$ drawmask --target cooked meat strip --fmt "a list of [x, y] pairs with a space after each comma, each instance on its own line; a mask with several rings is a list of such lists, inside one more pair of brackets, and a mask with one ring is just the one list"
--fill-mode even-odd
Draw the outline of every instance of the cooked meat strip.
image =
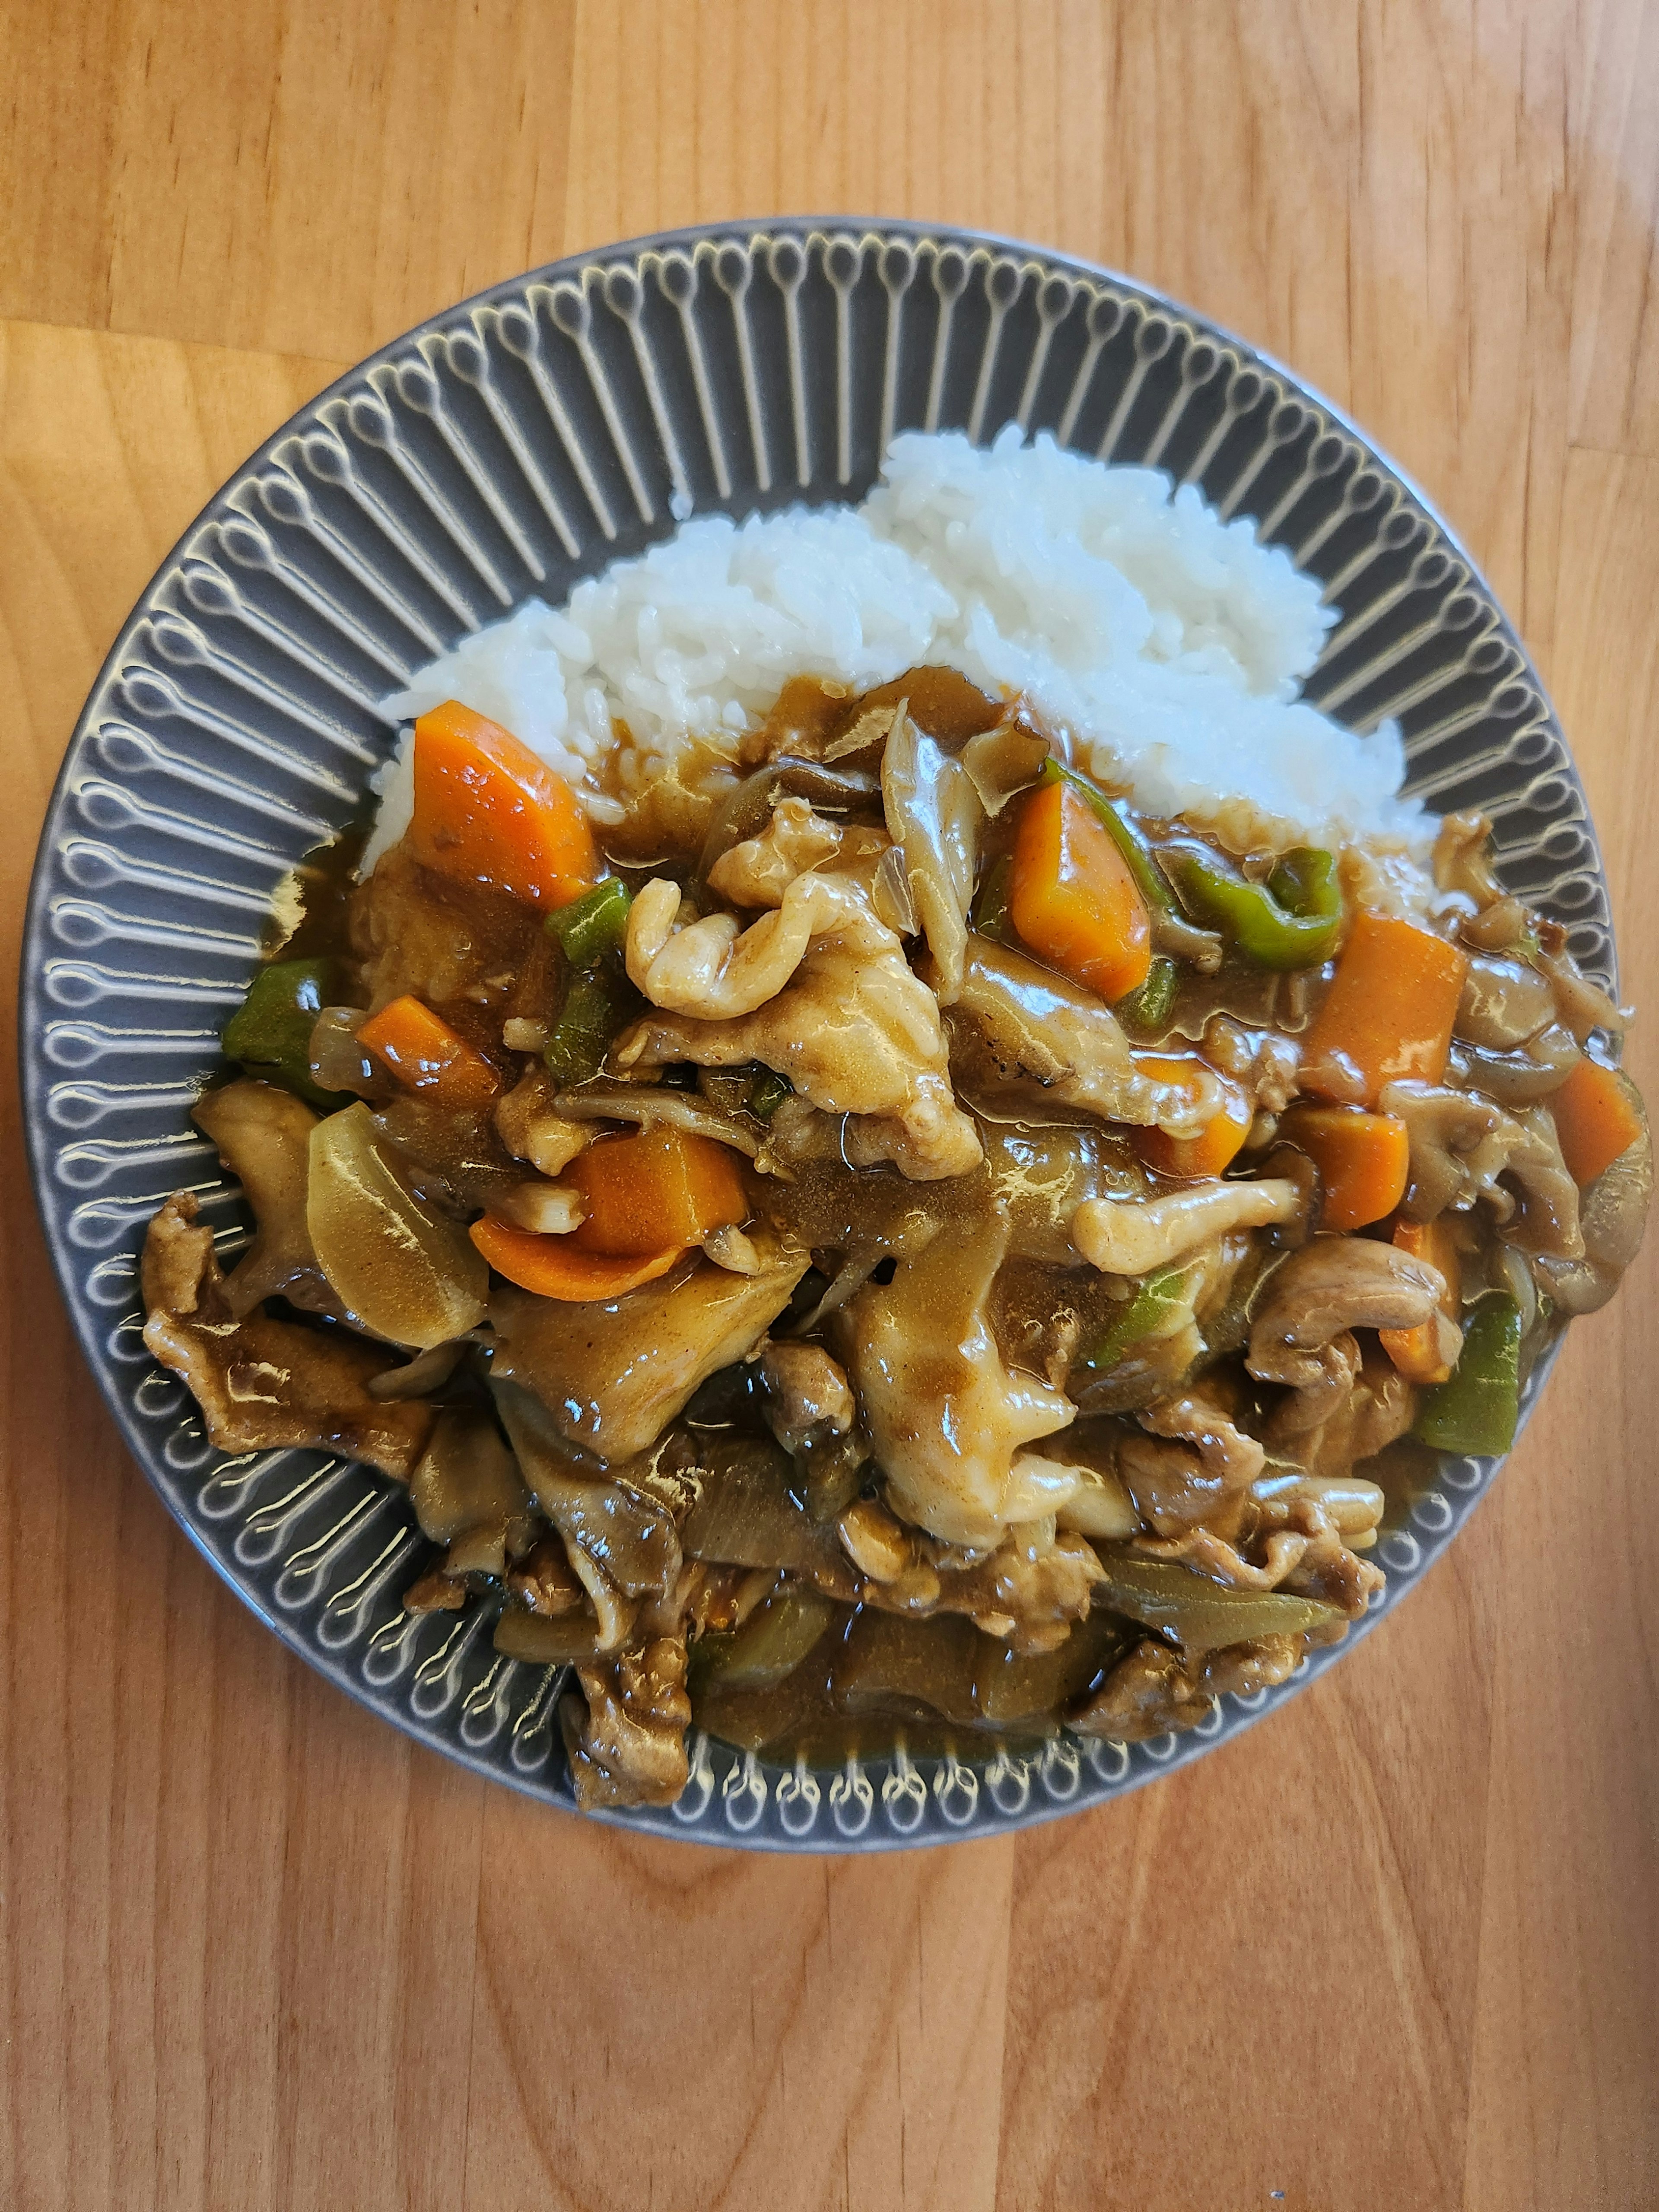
[[1129, 1742], [1194, 1728], [1207, 1715], [1216, 1697], [1227, 1692], [1243, 1695], [1286, 1680], [1300, 1662], [1304, 1646], [1301, 1635], [1273, 1635], [1210, 1652], [1186, 1655], [1158, 1640], [1146, 1639], [1113, 1669], [1104, 1684], [1067, 1723], [1076, 1733]]
[[687, 1657], [684, 1637], [662, 1636], [621, 1652], [606, 1662], [580, 1663], [575, 1670], [582, 1698], [567, 1697], [561, 1707], [561, 1721], [576, 1802], [583, 1812], [644, 1804], [671, 1805], [682, 1791], [690, 1775], [684, 1739], [692, 1712], [684, 1688]]
[[981, 1149], [972, 1122], [954, 1102], [937, 1000], [906, 962], [897, 938], [883, 928], [886, 948], [863, 953], [829, 938], [813, 945], [786, 986], [756, 1012], [737, 1018], [647, 1018], [619, 1038], [612, 1056], [619, 1068], [648, 1067], [687, 1061], [714, 1067], [758, 1063], [782, 1073], [805, 1100], [827, 1113], [856, 1117], [848, 1129], [864, 1164], [886, 1158], [917, 1181], [965, 1173], [978, 1164]]
[[258, 1314], [238, 1319], [228, 1306], [210, 1228], [198, 1222], [194, 1195], [181, 1191], [168, 1198], [149, 1226], [142, 1263], [142, 1290], [148, 1314], [143, 1340], [155, 1358], [185, 1381], [199, 1404], [212, 1443], [228, 1454], [290, 1446], [336, 1451], [407, 1480], [425, 1445], [435, 1415], [423, 1402], [381, 1402], [369, 1395], [368, 1383], [386, 1365], [386, 1348], [344, 1333], [275, 1321]]
[[1020, 1448], [1067, 1425], [1076, 1409], [1054, 1386], [1006, 1368], [989, 1323], [988, 1301], [1010, 1238], [1008, 1216], [998, 1208], [963, 1237], [942, 1237], [900, 1265], [890, 1285], [868, 1284], [848, 1305], [845, 1327], [848, 1366], [876, 1454], [898, 1510], [928, 1532], [953, 1543], [994, 1545], [1010, 1522], [1042, 1517], [1069, 1493], [1016, 1477], [1013, 1461]]

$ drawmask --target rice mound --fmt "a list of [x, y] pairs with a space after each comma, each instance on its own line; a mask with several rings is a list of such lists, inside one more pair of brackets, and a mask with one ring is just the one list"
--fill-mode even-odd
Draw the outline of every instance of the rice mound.
[[[1282, 549], [1261, 546], [1249, 520], [1224, 521], [1194, 489], [1152, 469], [1102, 465], [1008, 426], [987, 449], [957, 434], [901, 433], [887, 449], [878, 484], [860, 507], [796, 508], [736, 524], [721, 516], [687, 520], [671, 538], [580, 585], [559, 610], [532, 599], [509, 618], [470, 635], [383, 703], [400, 720], [454, 696], [501, 723], [581, 791], [596, 820], [616, 819], [617, 799], [660, 773], [692, 740], [735, 737], [767, 709], [789, 677], [812, 673], [866, 690], [925, 661], [953, 665], [991, 694], [1024, 692], [1069, 741], [1074, 757], [1157, 816], [1182, 812], [1236, 834], [1420, 847], [1430, 826], [1419, 802], [1400, 798], [1404, 753], [1394, 724], [1362, 737], [1298, 697], [1335, 617]], [[407, 741], [383, 776], [384, 804], [363, 866], [402, 835], [411, 805]]]

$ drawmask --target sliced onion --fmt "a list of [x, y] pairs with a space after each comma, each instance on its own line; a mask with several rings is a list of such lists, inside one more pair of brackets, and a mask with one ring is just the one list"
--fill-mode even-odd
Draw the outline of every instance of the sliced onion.
[[1012, 797], [1036, 782], [1048, 756], [1048, 740], [1029, 726], [1012, 717], [970, 738], [962, 750], [960, 760], [987, 815], [994, 817]]
[[488, 1291], [488, 1267], [461, 1225], [416, 1197], [399, 1177], [377, 1141], [374, 1118], [368, 1106], [360, 1103], [321, 1120], [310, 1134], [306, 1223], [319, 1263], [338, 1299], [370, 1334], [422, 1351], [465, 1334], [483, 1320]]
[[369, 1093], [376, 1087], [377, 1077], [374, 1064], [356, 1041], [356, 1031], [367, 1017], [364, 1009], [345, 1006], [323, 1008], [313, 1027], [308, 1048], [312, 1080], [325, 1091]]
[[919, 730], [905, 712], [896, 714], [883, 761], [882, 786], [886, 827], [902, 851], [913, 901], [937, 968], [936, 994], [942, 1005], [952, 1004], [961, 993], [968, 939], [968, 910], [971, 901], [982, 813], [975, 789], [961, 762]]
[[902, 847], [894, 843], [884, 853], [874, 873], [872, 893], [872, 904], [878, 919], [901, 936], [914, 935], [918, 923]]

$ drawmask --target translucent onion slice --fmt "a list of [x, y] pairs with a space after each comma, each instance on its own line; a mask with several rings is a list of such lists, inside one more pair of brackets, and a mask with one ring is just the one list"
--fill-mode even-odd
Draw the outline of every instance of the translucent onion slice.
[[474, 1328], [483, 1316], [488, 1289], [488, 1267], [460, 1225], [410, 1193], [379, 1145], [371, 1109], [362, 1102], [320, 1121], [310, 1134], [306, 1223], [319, 1263], [338, 1299], [369, 1333], [417, 1350], [428, 1349]]

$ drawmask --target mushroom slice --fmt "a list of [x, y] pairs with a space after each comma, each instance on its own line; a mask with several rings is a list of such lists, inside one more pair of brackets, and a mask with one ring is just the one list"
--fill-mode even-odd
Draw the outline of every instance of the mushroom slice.
[[1317, 1382], [1327, 1372], [1326, 1350], [1352, 1328], [1411, 1328], [1430, 1319], [1444, 1292], [1444, 1280], [1437, 1269], [1389, 1244], [1363, 1237], [1319, 1236], [1287, 1258], [1272, 1275], [1253, 1321], [1246, 1365], [1256, 1378], [1301, 1387]]
[[307, 1146], [319, 1116], [296, 1096], [276, 1084], [240, 1079], [203, 1096], [191, 1115], [240, 1182], [256, 1219], [256, 1236], [224, 1285], [225, 1304], [238, 1319], [250, 1312], [267, 1297], [279, 1293], [297, 1307], [337, 1314], [338, 1305], [318, 1262], [306, 1222]]

